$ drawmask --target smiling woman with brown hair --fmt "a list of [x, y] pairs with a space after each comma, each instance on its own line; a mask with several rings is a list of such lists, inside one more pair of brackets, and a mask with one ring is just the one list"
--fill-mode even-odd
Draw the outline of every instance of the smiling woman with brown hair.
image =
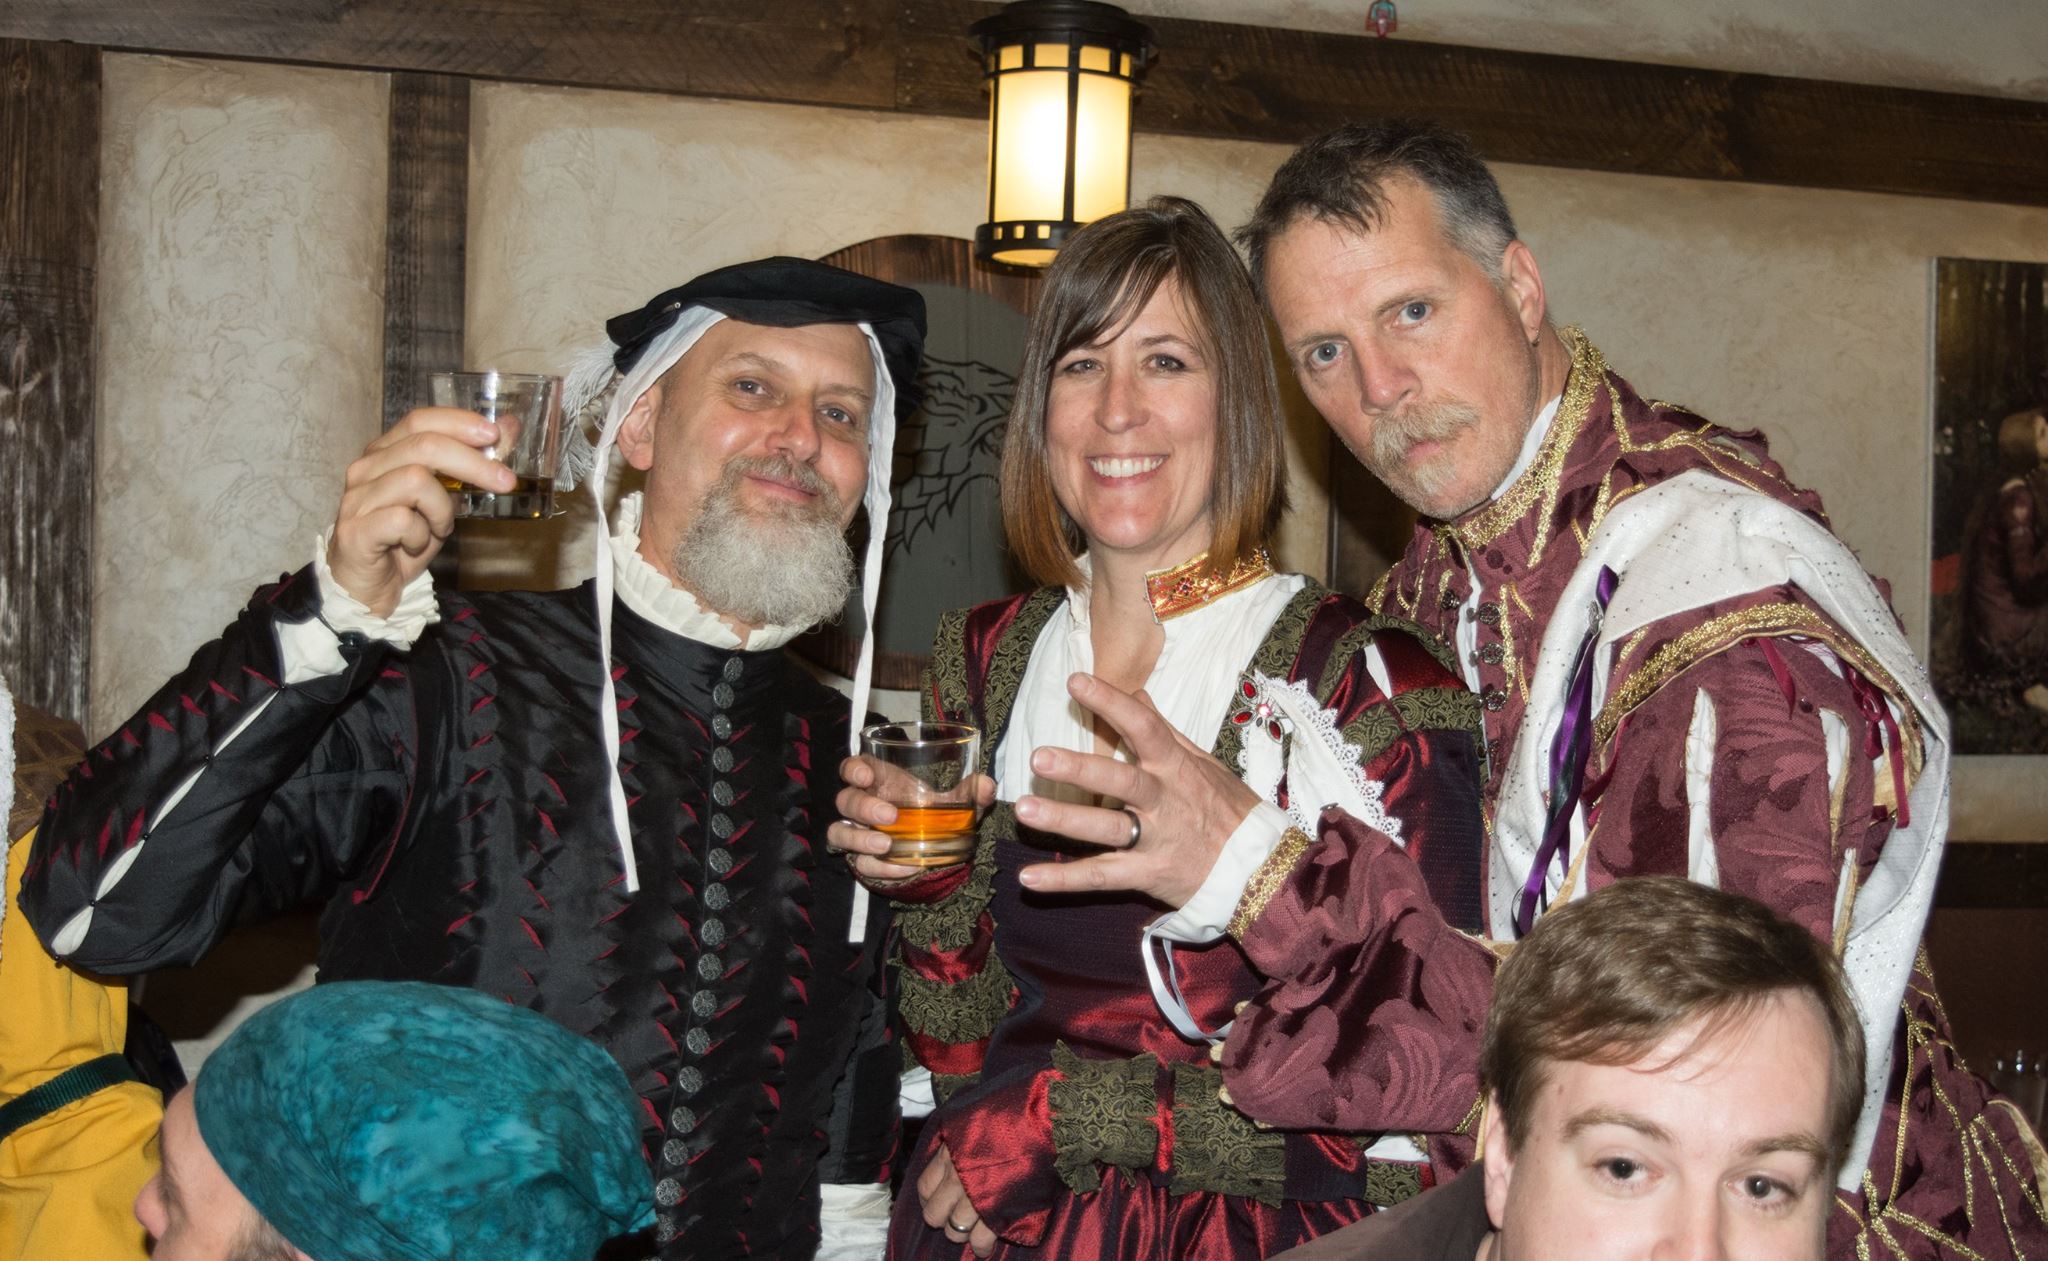
[[[928, 716], [978, 724], [995, 796], [971, 863], [924, 874], [882, 863], [883, 837], [846, 822], [831, 837], [900, 907], [906, 1039], [944, 1096], [917, 1152], [892, 1230], [892, 1255], [1092, 1256], [1249, 1257], [1276, 1251], [1361, 1217], [1418, 1163], [1369, 1161], [1359, 1135], [1266, 1132], [1228, 1102], [1208, 1049], [1240, 1004], [1279, 985], [1221, 926], [1241, 932], [1259, 908], [1239, 903], [1248, 870], [1190, 872], [1175, 891], [1054, 897], [1031, 893], [1024, 869], [1085, 848], [1019, 821], [1020, 813], [1067, 805], [1115, 819], [1133, 846], [1152, 820], [1129, 793], [1107, 801], [1053, 780], [1057, 759], [1076, 753], [1128, 757], [1132, 733], [1074, 703], [1089, 685], [1142, 695], [1191, 753], [1190, 772], [1231, 776], [1248, 803], [1311, 823], [1318, 805], [1341, 800], [1400, 834], [1433, 871], [1475, 873], [1480, 831], [1470, 698], [1420, 640], [1305, 577], [1274, 572], [1265, 553], [1285, 504], [1285, 452], [1266, 328], [1242, 264], [1217, 226], [1193, 202], [1163, 198], [1088, 226], [1061, 250], [1032, 321], [1004, 453], [1003, 508], [1011, 547], [1042, 588], [942, 618], [924, 698]], [[870, 826], [893, 821], [892, 808], [850, 787], [841, 812]], [[1439, 900], [1477, 920], [1477, 880], [1445, 879]], [[1167, 921], [1216, 924], [1213, 936], [1161, 931]], [[874, 782], [858, 760], [845, 767], [850, 785]], [[1266, 851], [1235, 858], [1258, 868]]]

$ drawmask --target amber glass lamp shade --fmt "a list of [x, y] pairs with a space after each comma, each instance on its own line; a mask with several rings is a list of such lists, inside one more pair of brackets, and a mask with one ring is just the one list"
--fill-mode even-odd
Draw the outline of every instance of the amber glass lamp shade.
[[976, 257], [1009, 265], [1046, 266], [1067, 236], [1087, 222], [1126, 208], [1129, 194], [1131, 107], [1134, 87], [1154, 51], [1150, 29], [1113, 5], [1085, 0], [1019, 0], [969, 29], [980, 44], [991, 99], [987, 221], [976, 230]]

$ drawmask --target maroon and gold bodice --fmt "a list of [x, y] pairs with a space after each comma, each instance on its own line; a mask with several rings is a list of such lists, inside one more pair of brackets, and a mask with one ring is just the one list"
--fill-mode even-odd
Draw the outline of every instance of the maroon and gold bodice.
[[[1139, 960], [1142, 928], [1166, 909], [1136, 894], [1054, 898], [1025, 891], [1016, 878], [1022, 866], [1060, 858], [1065, 842], [1019, 828], [1010, 808], [991, 809], [974, 863], [900, 889], [906, 1039], [947, 1098], [932, 1125], [985, 1221], [1001, 1227], [1005, 1244], [1066, 1256], [1092, 1239], [1148, 1239], [1180, 1256], [1252, 1255], [1329, 1230], [1398, 1195], [1366, 1184], [1376, 1173], [1355, 1133], [1269, 1133], [1224, 1101], [1207, 1043], [1181, 1038], [1155, 1004]], [[1368, 617], [1356, 602], [1309, 584], [1288, 603], [1243, 668], [1307, 683], [1364, 752], [1369, 773], [1384, 780], [1390, 812], [1412, 808], [1411, 851], [1443, 876], [1443, 900], [1476, 920], [1480, 831], [1477, 816], [1475, 706], [1435, 647], [1401, 624]], [[950, 615], [942, 621], [925, 701], [934, 714], [978, 721], [992, 755], [1010, 721], [1033, 646], [1066, 593], [1042, 591]], [[1180, 990], [1197, 1022], [1218, 1029], [1271, 984], [1234, 939], [1175, 954]], [[941, 1236], [906, 1223], [899, 1209], [898, 1255], [946, 1247]], [[1234, 767], [1242, 729], [1225, 721], [1214, 753]], [[1383, 692], [1362, 664], [1369, 645], [1386, 664], [1393, 692]], [[1454, 784], [1464, 784], [1462, 827], [1456, 809]]]

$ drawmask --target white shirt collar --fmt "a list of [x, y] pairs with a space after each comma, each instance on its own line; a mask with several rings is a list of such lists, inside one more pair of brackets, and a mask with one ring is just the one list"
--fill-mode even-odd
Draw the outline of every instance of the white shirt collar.
[[637, 615], [669, 631], [716, 648], [766, 651], [781, 647], [808, 629], [803, 627], [767, 626], [755, 628], [743, 638], [726, 620], [702, 604], [690, 591], [675, 585], [639, 553], [638, 526], [641, 520], [642, 494], [637, 491], [622, 500], [616, 513], [611, 550], [617, 597]]
[[1529, 427], [1516, 462], [1507, 475], [1494, 490], [1488, 500], [1497, 499], [1532, 466], [1560, 406], [1562, 397], [1561, 392], [1541, 409]]

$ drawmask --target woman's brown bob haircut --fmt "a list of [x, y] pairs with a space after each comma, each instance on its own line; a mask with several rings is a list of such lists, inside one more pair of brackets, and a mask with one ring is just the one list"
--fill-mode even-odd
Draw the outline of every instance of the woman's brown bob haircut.
[[1111, 341], [1169, 279], [1177, 284], [1203, 350], [1213, 366], [1217, 388], [1217, 433], [1209, 505], [1213, 526], [1210, 567], [1224, 573], [1269, 543], [1287, 506], [1279, 397], [1266, 325], [1245, 267], [1220, 228], [1196, 203], [1178, 197], [1157, 197], [1141, 206], [1095, 221], [1067, 240], [1050, 269], [1029, 328], [1002, 454], [1001, 512], [1011, 550], [1030, 577], [1041, 585], [1078, 586], [1081, 577], [1075, 561], [1087, 546], [1073, 520], [1054, 498], [1046, 438], [1047, 401], [1054, 366], [1066, 352]]
[[1823, 1013], [1832, 1052], [1827, 1133], [1819, 1136], [1832, 1152], [1831, 1175], [1839, 1170], [1853, 1139], [1864, 1093], [1864, 1033], [1838, 963], [1823, 942], [1758, 902], [1676, 877], [1628, 877], [1546, 914], [1500, 968], [1481, 1053], [1481, 1084], [1496, 1097], [1511, 1147], [1523, 1145], [1546, 1066], [1552, 1063], [1632, 1064], [1681, 1027], [1703, 1018], [1708, 1030], [1738, 1024], [1776, 993], [1810, 994]]

